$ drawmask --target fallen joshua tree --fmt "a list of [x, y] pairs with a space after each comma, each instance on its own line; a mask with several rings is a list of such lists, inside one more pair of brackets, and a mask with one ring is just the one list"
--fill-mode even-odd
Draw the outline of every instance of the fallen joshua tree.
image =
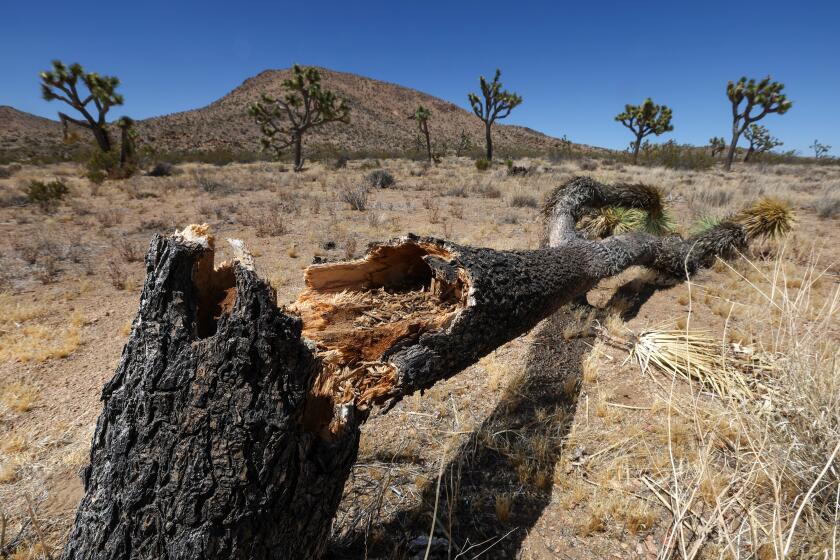
[[580, 225], [607, 208], [635, 208], [655, 222], [665, 215], [659, 190], [641, 185], [605, 185], [581, 176], [554, 190], [545, 204], [546, 248], [510, 252], [464, 246], [438, 239], [410, 236], [371, 246], [363, 260], [312, 265], [305, 272], [306, 288], [290, 310], [277, 308], [274, 290], [254, 271], [253, 260], [240, 242], [233, 242], [237, 258], [214, 267], [214, 240], [206, 226], [191, 226], [171, 236], [155, 235], [146, 258], [147, 275], [138, 312], [116, 373], [103, 389], [104, 407], [93, 438], [90, 464], [84, 472], [85, 492], [63, 558], [313, 558], [324, 554], [329, 529], [358, 450], [360, 427], [371, 413], [382, 414], [404, 397], [453, 376], [499, 346], [524, 333], [561, 306], [585, 294], [600, 281], [639, 264], [677, 281], [721, 258], [731, 257], [755, 238], [788, 231], [793, 220], [788, 208], [767, 199], [694, 237], [659, 236], [639, 231], [598, 239], [586, 239]]

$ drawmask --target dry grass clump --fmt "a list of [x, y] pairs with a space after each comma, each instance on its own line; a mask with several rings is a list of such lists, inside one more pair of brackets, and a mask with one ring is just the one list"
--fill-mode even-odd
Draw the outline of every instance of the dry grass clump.
[[9, 294], [0, 294], [0, 361], [41, 362], [51, 359], [63, 358], [69, 355], [81, 345], [81, 335], [80, 328], [83, 323], [81, 317], [73, 316], [59, 328], [49, 327], [40, 322], [53, 312], [49, 303], [25, 305]]
[[[1, 385], [0, 398], [0, 403], [9, 410], [19, 413], [28, 412], [34, 405], [38, 398], [38, 392], [35, 387], [19, 382], [13, 382]], [[5, 443], [3, 451], [7, 451]]]
[[533, 195], [523, 194], [516, 194], [511, 198], [509, 203], [511, 207], [520, 208], [538, 208], [539, 206], [538, 200]]
[[339, 197], [342, 202], [346, 202], [352, 210], [361, 211], [366, 211], [368, 204], [369, 193], [367, 188], [363, 186], [344, 186], [339, 191]]
[[819, 218], [830, 219], [840, 217], [840, 197], [836, 196], [827, 196], [818, 200], [813, 203], [813, 209]]
[[[661, 384], [668, 417], [668, 474], [644, 478], [648, 488], [674, 517], [665, 544], [677, 550], [680, 558], [698, 558], [704, 549], [729, 558], [834, 558], [839, 548], [840, 506], [840, 357], [836, 328], [840, 306], [840, 288], [824, 296], [816, 288], [823, 275], [813, 266], [803, 273], [803, 280], [794, 288], [787, 284], [784, 262], [776, 261], [771, 272], [749, 282], [760, 297], [756, 304], [756, 314], [765, 319], [754, 326], [754, 346], [731, 345], [689, 332], [662, 331], [642, 334], [632, 350], [643, 367], [653, 366], [683, 378], [703, 381], [685, 395]], [[678, 459], [674, 427], [676, 418], [690, 419], [690, 438], [697, 441], [698, 451], [689, 461]], [[696, 390], [700, 387], [713, 388], [713, 395]], [[739, 368], [746, 361], [751, 367]]]

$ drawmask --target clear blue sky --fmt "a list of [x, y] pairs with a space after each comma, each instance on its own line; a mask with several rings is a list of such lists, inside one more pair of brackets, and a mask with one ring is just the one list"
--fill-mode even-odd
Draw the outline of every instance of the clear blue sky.
[[814, 138], [840, 149], [840, 1], [778, 2], [725, 2], [703, 0], [662, 2], [528, 1], [505, 2], [462, 0], [416, 2], [411, 0], [290, 2], [143, 0], [136, 2], [2, 0], [0, 7], [0, 103], [53, 118], [60, 106], [40, 100], [37, 74], [55, 58], [81, 62], [87, 69], [120, 76], [126, 103], [113, 114], [139, 118], [197, 108], [215, 100], [261, 70], [287, 67], [296, 62], [351, 72], [416, 88], [467, 107], [466, 93], [477, 88], [477, 76], [501, 67], [505, 85], [525, 98], [508, 120], [558, 136], [567, 135], [573, 141], [621, 149], [630, 141], [629, 132], [613, 119], [626, 102], [638, 103], [648, 96], [673, 108], [675, 131], [659, 138], [704, 145], [711, 135], [728, 136], [731, 115], [724, 88], [728, 79], [770, 75], [784, 83], [795, 107], [785, 116], [770, 115], [762, 123], [785, 142], [784, 148], [806, 151]]

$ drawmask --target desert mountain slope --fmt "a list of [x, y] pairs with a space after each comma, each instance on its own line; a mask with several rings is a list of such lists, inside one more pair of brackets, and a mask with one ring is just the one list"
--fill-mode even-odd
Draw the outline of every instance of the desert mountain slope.
[[[324, 86], [346, 99], [351, 108], [351, 124], [332, 123], [312, 132], [306, 140], [309, 146], [329, 145], [347, 150], [405, 150], [415, 146], [417, 131], [415, 122], [408, 118], [419, 103], [432, 110], [430, 126], [434, 142], [455, 146], [463, 130], [477, 146], [483, 144], [483, 126], [476, 116], [454, 104], [409, 88], [348, 73], [320, 69]], [[261, 94], [279, 97], [283, 92], [282, 81], [289, 77], [289, 70], [268, 70], [248, 79], [240, 86], [214, 103], [200, 109], [144, 120], [138, 128], [142, 136], [158, 147], [168, 150], [206, 150], [220, 148], [236, 150], [254, 150], [259, 144], [259, 130], [246, 113], [246, 105], [259, 99]], [[556, 145], [557, 140], [524, 127], [496, 125], [494, 138], [498, 147], [513, 146], [543, 150]]]
[[0, 153], [32, 152], [37, 153], [50, 149], [61, 143], [62, 135], [61, 126], [58, 122], [21, 111], [9, 106], [0, 106]]
[[[308, 147], [327, 146], [349, 151], [364, 150], [395, 152], [415, 148], [418, 135], [415, 121], [408, 119], [419, 103], [432, 110], [430, 128], [436, 149], [455, 147], [463, 130], [477, 147], [483, 146], [483, 125], [472, 113], [454, 104], [412, 89], [352, 74], [321, 69], [323, 85], [345, 99], [351, 107], [351, 121], [349, 125], [333, 123], [310, 132], [304, 141]], [[261, 94], [280, 96], [283, 91], [282, 81], [289, 76], [289, 70], [268, 70], [248, 79], [228, 94], [203, 108], [138, 121], [137, 127], [141, 140], [162, 151], [208, 151], [212, 150], [255, 151], [259, 150], [259, 129], [246, 112], [247, 105], [260, 98]], [[57, 122], [18, 111], [9, 107], [0, 107], [0, 152], [40, 152], [61, 142], [60, 126]], [[494, 127], [494, 141], [497, 148], [515, 147], [542, 151], [557, 146], [557, 140], [525, 127], [504, 125], [499, 122]]]

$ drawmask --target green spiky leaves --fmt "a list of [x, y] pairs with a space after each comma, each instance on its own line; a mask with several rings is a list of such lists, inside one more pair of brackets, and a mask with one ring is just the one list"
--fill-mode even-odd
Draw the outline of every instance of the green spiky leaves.
[[659, 135], [673, 130], [671, 109], [665, 105], [657, 105], [648, 97], [641, 105], [635, 105], [627, 104], [624, 111], [616, 116], [614, 119], [633, 132], [635, 139], [631, 144], [631, 148], [633, 155], [633, 163], [636, 163], [642, 140], [647, 136], [652, 134]]
[[[42, 97], [47, 101], [58, 100], [64, 102], [81, 114], [81, 119], [73, 118], [61, 112], [58, 113], [64, 130], [65, 139], [69, 137], [68, 122], [91, 130], [101, 150], [105, 152], [110, 151], [111, 143], [106, 126], [106, 115], [111, 107], [124, 104], [124, 97], [115, 91], [121, 82], [115, 76], [102, 76], [94, 72], [86, 72], [80, 64], [76, 63], [67, 66], [58, 60], [53, 60], [51, 70], [40, 73]], [[87, 88], [87, 94], [81, 87]]]
[[427, 122], [431, 115], [431, 111], [429, 109], [425, 108], [420, 104], [415, 111], [412, 117], [414, 119], [421, 123]]
[[619, 184], [614, 187], [606, 200], [608, 204], [599, 208], [596, 213], [583, 217], [578, 225], [589, 238], [601, 238], [636, 231], [646, 232], [655, 235], [665, 235], [674, 232], [675, 222], [665, 206], [663, 191], [659, 187], [643, 184]]
[[474, 93], [468, 93], [468, 99], [475, 114], [487, 124], [492, 124], [495, 120], [506, 118], [515, 107], [521, 104], [523, 100], [521, 96], [503, 89], [500, 80], [501, 70], [497, 69], [492, 82], [488, 82], [484, 76], [480, 76], [480, 82], [481, 96]]
[[726, 92], [732, 106], [732, 116], [733, 138], [725, 165], [725, 170], [730, 170], [739, 136], [746, 131], [751, 124], [763, 118], [770, 113], [784, 114], [792, 107], [792, 103], [783, 92], [784, 87], [782, 83], [772, 81], [771, 76], [767, 77], [757, 82], [753, 79], [741, 78], [736, 82], [728, 81]]
[[[793, 105], [782, 92], [784, 84], [772, 81], [771, 76], [767, 77], [759, 81], [742, 77], [736, 82], [729, 81], [727, 85], [727, 95], [732, 103], [735, 115], [745, 119], [744, 129], [750, 123], [758, 120], [769, 113], [785, 114]], [[739, 111], [740, 103], [747, 101], [743, 112]], [[750, 114], [753, 107], [760, 112], [755, 115]]]
[[711, 149], [711, 154], [713, 157], [718, 154], [722, 153], [726, 147], [726, 143], [723, 137], [712, 137], [709, 141], [709, 145]]
[[673, 125], [671, 124], [672, 114], [672, 110], [665, 105], [657, 105], [649, 97], [640, 105], [635, 105], [627, 104], [624, 111], [615, 117], [615, 120], [621, 123], [636, 134], [639, 139], [643, 138], [651, 134], [660, 135], [673, 130]]
[[579, 227], [587, 237], [595, 239], [637, 231], [646, 232], [655, 235], [664, 235], [674, 232], [674, 222], [670, 214], [665, 210], [655, 213], [639, 209], [616, 206], [600, 208], [595, 215], [587, 216], [579, 222]]
[[688, 232], [690, 236], [695, 237], [700, 235], [716, 227], [722, 223], [723, 219], [713, 216], [703, 216], [691, 226]]
[[[102, 76], [94, 72], [85, 72], [81, 64], [75, 63], [68, 67], [59, 60], [54, 60], [52, 70], [40, 72], [42, 96], [46, 101], [61, 100], [78, 110], [93, 101], [107, 111], [109, 107], [123, 104], [124, 98], [115, 91], [120, 82], [118, 78], [113, 76]], [[83, 99], [79, 97], [78, 88], [79, 80], [88, 90], [90, 95]]]
[[[252, 103], [248, 108], [249, 113], [264, 129], [264, 124], [286, 118], [289, 130], [296, 129], [303, 131], [314, 126], [335, 121], [348, 123], [350, 118], [350, 109], [344, 100], [336, 96], [334, 92], [322, 88], [320, 74], [317, 68], [311, 67], [304, 68], [296, 64], [292, 69], [290, 78], [283, 80], [282, 84], [286, 92], [282, 99], [275, 99], [263, 93], [259, 102]], [[280, 129], [267, 136], [273, 136]]]
[[[302, 67], [296, 64], [292, 68], [290, 78], [283, 80], [282, 84], [286, 92], [282, 98], [278, 99], [263, 94], [260, 100], [249, 105], [247, 109], [249, 115], [254, 118], [262, 133], [261, 144], [264, 150], [273, 150], [278, 158], [289, 147], [293, 145], [299, 146], [303, 134], [310, 129], [331, 122], [350, 123], [350, 107], [333, 92], [322, 87], [320, 72], [314, 67]], [[296, 156], [295, 169], [300, 170], [302, 162], [297, 151]]]

